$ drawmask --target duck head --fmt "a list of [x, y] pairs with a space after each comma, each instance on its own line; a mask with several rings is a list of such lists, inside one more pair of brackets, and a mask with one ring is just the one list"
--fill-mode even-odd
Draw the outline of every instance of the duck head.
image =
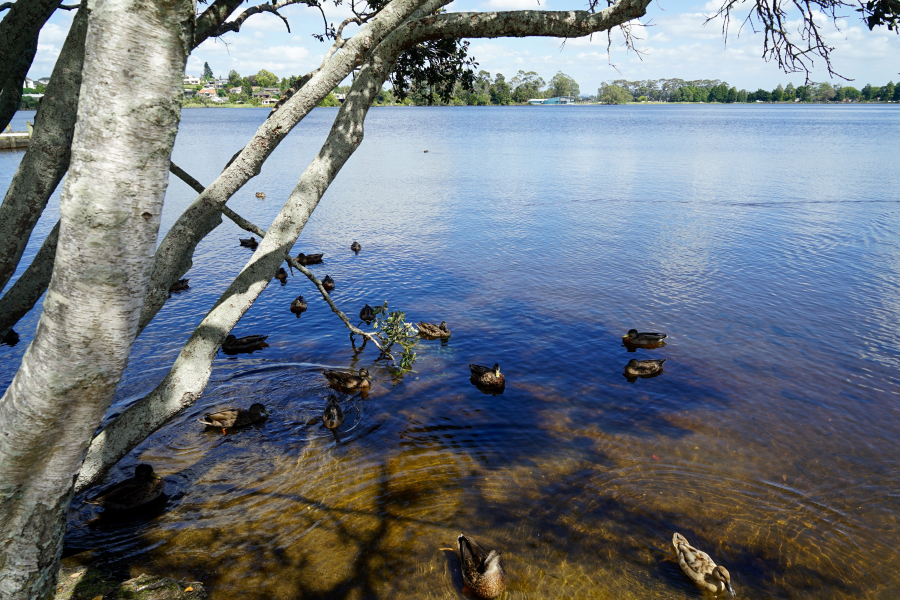
[[367, 369], [362, 367], [359, 371], [360, 378], [361, 377], [367, 379], [371, 379], [371, 378]]
[[627, 333], [623, 338], [630, 338], [634, 337], [638, 335], [638, 331], [635, 329], [630, 329]]
[[631, 368], [638, 366], [639, 362], [637, 359], [632, 359], [628, 361], [627, 367], [633, 367]]
[[440, 329], [445, 330], [447, 330], [447, 326], [445, 321], [442, 321], [440, 324]]
[[495, 363], [492, 370], [494, 375], [498, 378], [501, 374], [499, 366], [499, 364]]
[[230, 344], [235, 342], [236, 338], [233, 334], [229, 334], [226, 338], [225, 340], [225, 344]]
[[140, 480], [155, 479], [161, 479], [161, 477], [154, 473], [152, 466], [148, 464], [139, 464], [135, 470], [135, 478]]
[[721, 566], [716, 566], [712, 573], [713, 577], [724, 583], [725, 587], [729, 592], [733, 596], [737, 596], [730, 582], [730, 576], [729, 572], [725, 568]]
[[262, 415], [269, 416], [269, 414], [263, 405], [259, 403], [255, 403], [250, 406], [249, 410], [251, 414], [255, 416]]

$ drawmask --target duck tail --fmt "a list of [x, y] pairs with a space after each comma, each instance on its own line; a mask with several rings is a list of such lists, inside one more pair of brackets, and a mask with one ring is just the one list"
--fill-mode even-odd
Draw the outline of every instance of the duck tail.
[[501, 556], [501, 554], [495, 550], [491, 550], [485, 559], [484, 564], [484, 573], [486, 574], [499, 569], [499, 563]]
[[661, 366], [668, 360], [665, 358], [662, 359], [660, 359], [658, 364]]

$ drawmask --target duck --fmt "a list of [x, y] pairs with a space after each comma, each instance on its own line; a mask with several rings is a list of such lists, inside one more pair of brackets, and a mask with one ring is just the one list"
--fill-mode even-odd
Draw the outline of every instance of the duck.
[[375, 314], [373, 308], [367, 304], [361, 309], [359, 315], [360, 319], [368, 325], [375, 319]]
[[660, 343], [667, 338], [667, 334], [663, 333], [639, 332], [635, 329], [630, 329], [627, 334], [623, 338], [624, 344], [635, 346], [652, 346]]
[[329, 275], [325, 275], [327, 276], [322, 280], [322, 284], [323, 288], [327, 291], [331, 291], [335, 289], [335, 285], [334, 281]]
[[322, 372], [331, 385], [346, 390], [352, 391], [361, 390], [368, 390], [371, 386], [369, 373], [366, 368], [361, 368], [358, 375], [342, 372], [330, 370]]
[[255, 193], [255, 196], [260, 199], [264, 199], [266, 198], [266, 194], [263, 192], [259, 192]]
[[464, 584], [472, 593], [481, 598], [492, 599], [503, 594], [507, 586], [506, 575], [500, 563], [501, 554], [495, 550], [487, 551], [473, 539], [462, 533], [457, 537], [460, 564]]
[[279, 267], [274, 276], [274, 278], [279, 280], [283, 286], [285, 285], [287, 280], [287, 272], [283, 267]]
[[290, 307], [291, 312], [299, 315], [301, 313], [307, 310], [307, 302], [302, 295], [301, 295], [294, 299], [291, 304]]
[[237, 428], [265, 421], [269, 415], [264, 406], [259, 403], [253, 403], [248, 410], [235, 408], [226, 408], [213, 413], [206, 413], [203, 419], [198, 419], [199, 422], [212, 427], [222, 428], [223, 435], [228, 428]]
[[222, 345], [223, 352], [234, 354], [235, 353], [250, 352], [268, 345], [264, 343], [268, 336], [260, 335], [252, 335], [239, 338], [231, 334], [226, 337], [226, 339]]
[[684, 573], [700, 588], [715, 593], [720, 593], [726, 590], [733, 596], [737, 595], [730, 584], [730, 575], [724, 567], [718, 566], [706, 553], [691, 546], [683, 535], [676, 532], [673, 537], [673, 541], [679, 565]]
[[470, 381], [479, 387], [494, 388], [501, 388], [505, 387], [505, 379], [504, 375], [500, 373], [499, 364], [496, 364], [491, 368], [486, 367], [473, 364], [469, 364], [471, 374]]
[[628, 377], [645, 377], [655, 375], [661, 373], [663, 369], [663, 365], [667, 359], [651, 359], [643, 360], [631, 359], [624, 368], [625, 375]]
[[322, 421], [324, 426], [328, 429], [334, 431], [344, 423], [345, 416], [343, 411], [335, 396], [330, 396], [322, 415]]
[[10, 346], [14, 346], [19, 343], [20, 338], [19, 334], [12, 329], [10, 329], [3, 337], [0, 343], [5, 344]]
[[190, 287], [188, 284], [190, 278], [182, 278], [177, 281], [170, 286], [169, 292], [178, 292], [186, 290]]
[[350, 246], [351, 250], [355, 252], [356, 253], [360, 252], [361, 248], [361, 245], [357, 242], [359, 241], [355, 241]]
[[134, 477], [122, 481], [104, 490], [86, 502], [90, 504], [98, 505], [111, 510], [127, 510], [147, 504], [159, 498], [164, 489], [164, 480], [154, 472], [152, 466], [148, 464], [140, 464], [136, 467]]
[[252, 235], [251, 238], [247, 239], [239, 238], [240, 246], [247, 247], [253, 249], [257, 249], [258, 243]]
[[321, 253], [317, 254], [313, 254], [307, 255], [303, 253], [299, 253], [296, 259], [301, 265], [317, 264], [322, 262], [323, 254]]
[[420, 322], [417, 325], [420, 336], [428, 338], [449, 338], [451, 334], [450, 330], [448, 329], [445, 321], [442, 321], [439, 326], [430, 323]]

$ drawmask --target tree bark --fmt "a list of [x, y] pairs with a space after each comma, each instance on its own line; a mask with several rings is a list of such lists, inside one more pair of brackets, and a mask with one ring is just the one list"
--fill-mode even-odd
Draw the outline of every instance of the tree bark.
[[31, 234], [47, 203], [69, 166], [72, 141], [84, 60], [84, 48], [89, 9], [82, 7], [76, 14], [36, 116], [34, 130], [28, 150], [10, 184], [0, 209], [0, 267], [0, 291], [4, 288], [14, 273], [30, 238]]
[[60, 224], [58, 221], [45, 240], [32, 262], [20, 277], [0, 299], [0, 339], [2, 339], [15, 324], [32, 309], [47, 289], [50, 282], [55, 259]]
[[162, 3], [137, 0], [99, 0], [92, 13], [87, 36], [84, 73], [70, 168], [61, 200], [61, 219], [55, 267], [35, 337], [0, 405], [0, 541], [0, 597], [5, 599], [48, 598], [54, 590], [67, 508], [71, 499], [74, 480], [86, 448], [111, 401], [134, 340], [156, 239], [167, 180], [168, 164], [178, 125], [184, 68], [190, 48], [194, 7], [189, 0]]

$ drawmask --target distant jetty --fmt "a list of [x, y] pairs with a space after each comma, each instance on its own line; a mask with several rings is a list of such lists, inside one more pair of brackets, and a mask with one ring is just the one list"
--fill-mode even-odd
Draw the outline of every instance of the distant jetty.
[[33, 128], [31, 122], [26, 122], [27, 131], [23, 132], [13, 132], [8, 125], [6, 131], [0, 134], [0, 149], [13, 149], [26, 148], [29, 146]]

